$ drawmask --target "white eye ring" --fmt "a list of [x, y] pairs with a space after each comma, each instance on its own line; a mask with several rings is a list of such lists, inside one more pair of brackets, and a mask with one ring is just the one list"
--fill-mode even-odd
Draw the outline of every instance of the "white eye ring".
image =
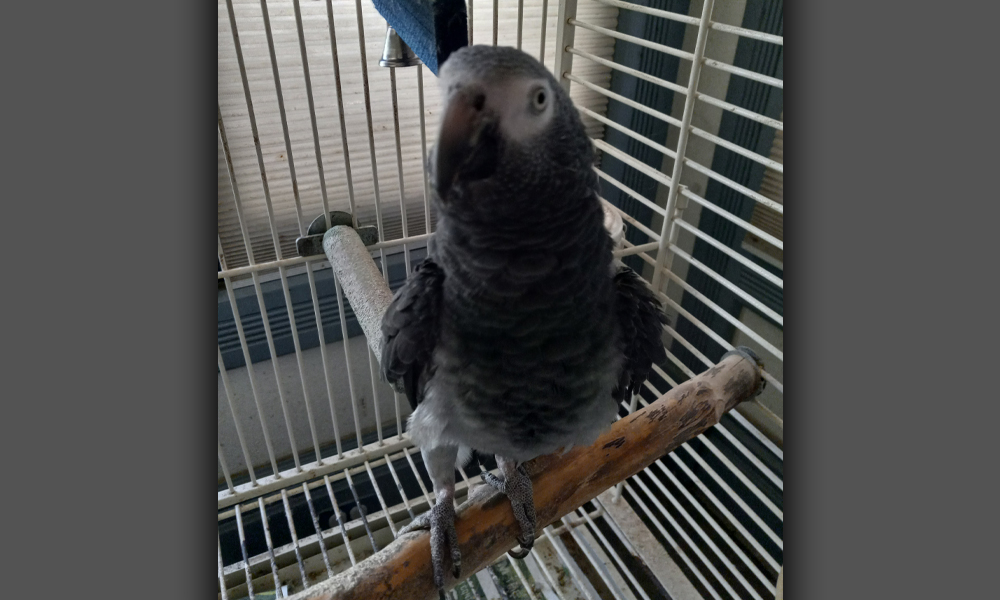
[[532, 108], [537, 112], [541, 112], [546, 108], [549, 99], [549, 95], [546, 89], [541, 87], [534, 90], [532, 94]]

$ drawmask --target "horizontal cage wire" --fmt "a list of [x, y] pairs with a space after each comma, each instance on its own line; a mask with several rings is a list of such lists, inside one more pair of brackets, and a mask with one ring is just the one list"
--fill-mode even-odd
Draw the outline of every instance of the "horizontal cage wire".
[[[651, 284], [671, 319], [662, 332], [668, 363], [655, 368], [638, 395], [619, 405], [621, 419], [720, 361], [735, 346], [749, 346], [764, 363], [765, 392], [724, 415], [720, 423], [544, 529], [524, 560], [504, 556], [462, 582], [447, 595], [452, 599], [776, 598], [783, 564], [783, 0], [467, 0], [470, 43], [515, 46], [540, 59], [568, 89], [594, 145], [601, 200], [625, 223], [625, 240], [616, 254]], [[436, 77], [425, 67], [380, 67], [387, 24], [369, 0], [221, 0], [218, 5], [218, 275], [218, 594], [220, 598], [288, 597], [350, 568], [391, 544], [400, 529], [436, 502], [421, 455], [406, 433], [409, 403], [378, 377], [379, 363], [326, 256], [300, 257], [295, 245], [314, 219], [331, 211], [349, 211], [356, 226], [376, 225], [379, 239], [368, 248], [380, 274], [395, 292], [425, 256], [436, 222], [424, 166], [437, 130], [441, 104]], [[476, 462], [457, 473], [456, 501], [460, 503], [482, 478]], [[496, 473], [496, 463], [484, 456], [481, 467]]]

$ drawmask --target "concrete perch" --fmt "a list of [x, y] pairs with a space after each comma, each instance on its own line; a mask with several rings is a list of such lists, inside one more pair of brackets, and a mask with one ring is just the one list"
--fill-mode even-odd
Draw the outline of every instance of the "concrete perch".
[[[539, 531], [719, 422], [721, 416], [740, 403], [756, 396], [762, 390], [761, 366], [756, 356], [745, 347], [726, 354], [717, 365], [675, 388], [648, 406], [618, 421], [591, 446], [575, 448], [566, 453], [541, 456], [524, 465], [532, 481]], [[294, 600], [417, 600], [438, 598], [433, 581], [428, 531], [402, 535], [386, 548], [350, 569], [293, 596]], [[489, 486], [481, 485], [472, 490], [468, 501], [457, 509], [456, 526], [462, 557], [462, 578], [466, 578], [494, 561], [517, 544], [519, 529], [508, 500]], [[349, 246], [350, 235], [334, 234], [327, 252], [332, 258], [331, 247], [340, 252], [368, 252], [357, 242], [358, 248], [342, 249], [334, 243]], [[370, 307], [371, 319], [382, 317], [375, 307], [385, 308], [383, 303]], [[444, 586], [450, 589], [458, 582], [448, 572]], [[368, 276], [355, 276], [354, 285], [363, 286]], [[351, 303], [359, 310], [360, 300]], [[338, 271], [338, 277], [351, 277]]]
[[392, 293], [386, 281], [375, 264], [357, 231], [348, 225], [337, 225], [327, 230], [323, 236], [323, 248], [334, 272], [358, 320], [376, 358], [381, 361], [381, 346], [382, 342], [381, 321], [392, 299]]

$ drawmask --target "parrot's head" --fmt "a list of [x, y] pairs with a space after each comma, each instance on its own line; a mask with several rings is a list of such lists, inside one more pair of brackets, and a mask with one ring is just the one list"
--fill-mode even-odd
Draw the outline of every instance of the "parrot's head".
[[433, 184], [440, 199], [447, 205], [454, 187], [480, 182], [497, 184], [510, 192], [528, 188], [539, 191], [560, 185], [560, 179], [572, 178], [581, 172], [590, 175], [593, 162], [593, 151], [576, 109], [563, 88], [540, 62], [526, 53], [511, 47], [467, 46], [451, 54], [441, 69], [439, 77], [444, 108], [436, 147], [432, 159]]

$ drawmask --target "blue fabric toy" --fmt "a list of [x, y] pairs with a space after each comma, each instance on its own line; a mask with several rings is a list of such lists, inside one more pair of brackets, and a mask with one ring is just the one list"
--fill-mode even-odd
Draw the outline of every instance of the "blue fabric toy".
[[467, 21], [466, 6], [464, 0], [372, 0], [375, 7], [382, 16], [429, 69], [437, 76], [439, 67], [452, 52], [468, 44]]

